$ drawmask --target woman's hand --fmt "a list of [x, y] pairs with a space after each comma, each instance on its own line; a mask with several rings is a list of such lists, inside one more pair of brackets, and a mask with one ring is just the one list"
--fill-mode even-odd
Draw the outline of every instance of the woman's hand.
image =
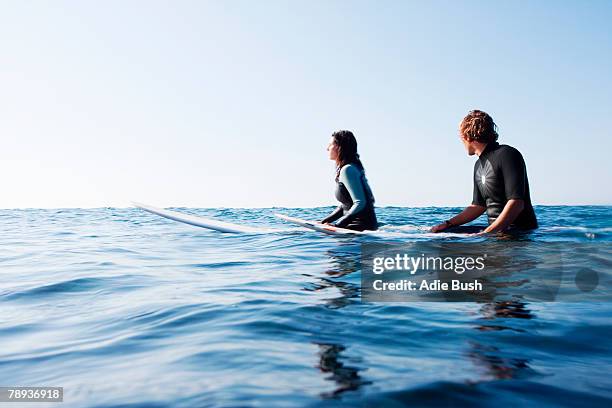
[[435, 233], [440, 232], [448, 228], [448, 224], [449, 223], [445, 222], [432, 227], [430, 230], [431, 232]]

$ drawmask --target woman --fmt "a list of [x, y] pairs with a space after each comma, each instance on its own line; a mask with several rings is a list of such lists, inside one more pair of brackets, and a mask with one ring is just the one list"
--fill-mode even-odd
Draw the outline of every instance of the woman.
[[374, 209], [374, 198], [365, 176], [365, 172], [357, 151], [357, 143], [352, 131], [342, 130], [333, 133], [327, 149], [329, 153], [329, 158], [335, 161], [337, 167], [336, 172], [336, 183], [335, 196], [341, 204], [328, 216], [321, 222], [339, 227], [361, 231], [366, 230], [376, 230], [378, 225]]

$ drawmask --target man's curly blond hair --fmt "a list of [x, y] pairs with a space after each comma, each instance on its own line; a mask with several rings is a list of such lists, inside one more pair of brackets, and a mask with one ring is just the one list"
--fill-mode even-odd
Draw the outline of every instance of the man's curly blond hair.
[[471, 110], [462, 121], [460, 125], [460, 132], [463, 137], [470, 141], [476, 141], [482, 143], [488, 143], [497, 141], [498, 138], [497, 127], [491, 116], [484, 112], [479, 110]]

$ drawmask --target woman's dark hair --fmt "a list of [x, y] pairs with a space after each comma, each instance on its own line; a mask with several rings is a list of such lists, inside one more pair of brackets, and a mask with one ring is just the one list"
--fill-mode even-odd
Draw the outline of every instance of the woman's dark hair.
[[488, 143], [497, 141], [498, 138], [497, 127], [491, 116], [484, 112], [479, 110], [471, 110], [462, 121], [460, 125], [460, 131], [462, 135], [470, 141], [475, 141], [483, 143]]
[[363, 165], [360, 160], [357, 151], [357, 142], [353, 133], [347, 130], [340, 130], [333, 133], [332, 137], [338, 149], [338, 158], [336, 162], [339, 175], [339, 170], [347, 164], [353, 164], [363, 171], [364, 169]]

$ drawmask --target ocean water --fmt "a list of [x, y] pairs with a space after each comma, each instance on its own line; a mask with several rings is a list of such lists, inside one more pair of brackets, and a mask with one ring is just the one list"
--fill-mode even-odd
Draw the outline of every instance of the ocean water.
[[[318, 220], [331, 209], [177, 209], [185, 212], [245, 224], [276, 227], [284, 231], [268, 234], [224, 234], [170, 221], [137, 209], [47, 209], [0, 210], [0, 386], [64, 386], [64, 402], [26, 405], [63, 407], [332, 406], [590, 406], [612, 406], [612, 301], [562, 301], [365, 303], [360, 300], [360, 237], [330, 237], [290, 226], [272, 216], [276, 212]], [[603, 278], [612, 274], [612, 207], [536, 207], [541, 229], [519, 240], [546, 255], [546, 243], [564, 243], [570, 252], [575, 244], [601, 244], [602, 251], [584, 258], [587, 267]], [[503, 243], [504, 237], [479, 238], [428, 234], [425, 227], [442, 221], [458, 210], [453, 208], [377, 208], [383, 236], [408, 242], [422, 240], [496, 240]]]

